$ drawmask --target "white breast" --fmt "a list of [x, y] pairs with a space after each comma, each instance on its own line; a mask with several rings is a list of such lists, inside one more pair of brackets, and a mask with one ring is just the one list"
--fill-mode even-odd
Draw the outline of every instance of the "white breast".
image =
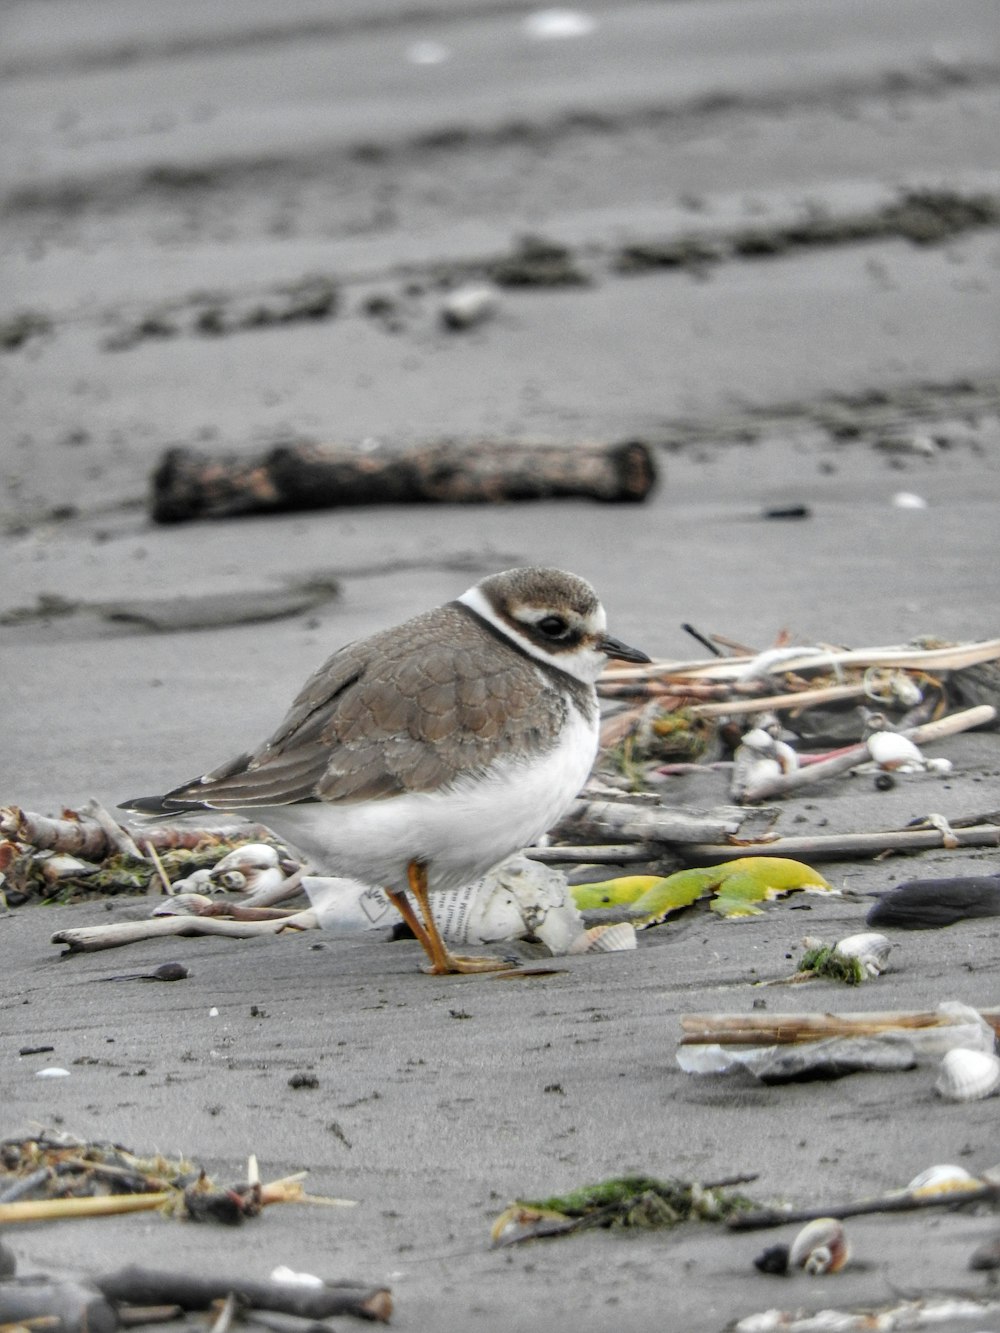
[[430, 890], [454, 888], [473, 880], [507, 856], [534, 841], [560, 818], [586, 781], [596, 755], [598, 739], [596, 719], [590, 724], [571, 706], [558, 745], [539, 758], [499, 761], [480, 777], [467, 776], [441, 792], [409, 794], [377, 801], [335, 804], [321, 802], [269, 808], [254, 813], [307, 856], [318, 871], [358, 879], [370, 884], [397, 889], [407, 888], [406, 865], [415, 858], [427, 865]]

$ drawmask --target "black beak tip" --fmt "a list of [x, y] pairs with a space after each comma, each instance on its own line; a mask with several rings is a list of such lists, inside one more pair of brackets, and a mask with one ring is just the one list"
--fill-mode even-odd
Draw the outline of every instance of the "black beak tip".
[[608, 636], [602, 641], [601, 649], [612, 659], [639, 664], [647, 664], [653, 660], [642, 650], [632, 647], [617, 639]]

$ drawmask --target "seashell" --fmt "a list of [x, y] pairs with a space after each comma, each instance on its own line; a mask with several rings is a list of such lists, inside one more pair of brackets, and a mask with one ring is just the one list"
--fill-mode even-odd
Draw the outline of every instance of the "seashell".
[[982, 1182], [975, 1178], [964, 1167], [948, 1164], [938, 1164], [925, 1169], [912, 1179], [906, 1187], [906, 1192], [924, 1195], [955, 1192], [973, 1188], [978, 1188]]
[[963, 1102], [983, 1099], [995, 1094], [1000, 1088], [1000, 1060], [995, 1054], [959, 1047], [947, 1051], [942, 1059], [935, 1087], [938, 1093], [947, 1100]]
[[890, 731], [875, 731], [866, 741], [870, 756], [879, 767], [891, 771], [909, 772], [918, 771], [924, 767], [925, 761], [918, 747], [909, 738]]
[[945, 775], [953, 771], [954, 766], [952, 761], [945, 757], [934, 757], [925, 760], [925, 767], [928, 772]]
[[637, 937], [634, 925], [630, 921], [610, 924], [594, 926], [585, 931], [586, 946], [584, 952], [591, 953], [633, 950], [637, 948]]
[[228, 853], [215, 864], [212, 873], [217, 876], [231, 870], [245, 871], [249, 869], [267, 869], [278, 865], [280, 859], [277, 849], [270, 844], [256, 843], [249, 843], [240, 846]]
[[226, 890], [241, 891], [246, 890], [248, 881], [245, 872], [233, 869], [220, 874], [217, 872], [213, 872], [213, 880]]
[[740, 744], [748, 749], [762, 754], [773, 755], [775, 747], [775, 740], [766, 729], [757, 727], [747, 732], [741, 738]]
[[481, 323], [495, 314], [499, 306], [499, 294], [496, 288], [485, 284], [467, 284], [457, 288], [444, 299], [440, 308], [440, 316], [445, 327], [454, 330], [469, 328]]
[[59, 852], [41, 852], [35, 856], [35, 863], [39, 867], [43, 880], [49, 884], [55, 884], [64, 879], [93, 875], [99, 869], [96, 865], [86, 862], [71, 854]]
[[849, 1246], [843, 1226], [839, 1220], [827, 1217], [814, 1220], [802, 1228], [790, 1245], [788, 1263], [790, 1269], [800, 1268], [811, 1275], [839, 1272], [844, 1266], [849, 1256]]
[[188, 893], [211, 893], [215, 887], [212, 878], [212, 871], [202, 868], [192, 872], [188, 877], [174, 881], [170, 886], [170, 895], [182, 895]]
[[183, 892], [171, 896], [165, 899], [154, 908], [151, 915], [155, 917], [164, 916], [197, 915], [201, 913], [204, 908], [212, 905], [213, 900], [206, 895], [193, 892]]
[[856, 958], [870, 978], [877, 976], [884, 970], [887, 959], [892, 947], [890, 940], [882, 934], [875, 932], [864, 932], [841, 939], [835, 946], [835, 952], [843, 957]]

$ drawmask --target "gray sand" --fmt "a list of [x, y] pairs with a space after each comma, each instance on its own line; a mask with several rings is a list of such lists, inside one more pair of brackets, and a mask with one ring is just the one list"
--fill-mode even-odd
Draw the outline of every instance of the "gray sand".
[[[5, 412], [2, 613], [52, 595], [85, 602], [278, 589], [317, 572], [340, 579], [341, 596], [308, 614], [267, 624], [157, 636], [88, 615], [28, 619], [0, 628], [5, 710], [2, 802], [42, 810], [167, 788], [261, 739], [305, 676], [333, 647], [455, 595], [483, 574], [518, 562], [565, 564], [597, 584], [615, 633], [657, 655], [693, 656], [682, 621], [764, 648], [784, 626], [801, 641], [863, 645], [998, 634], [997, 225], [918, 245], [900, 235], [623, 275], [613, 261], [625, 241], [768, 233], [819, 209], [841, 221], [886, 206], [905, 188], [997, 193], [994, 9], [979, 1], [794, 6], [782, 0], [592, 7], [594, 34], [533, 43], [520, 27], [528, 6], [447, 2], [422, 19], [413, 5], [302, 4], [279, 25], [267, 5], [144, 5], [24, 1], [4, 11], [4, 321], [28, 310], [49, 327], [0, 357]], [[699, 913], [642, 936], [637, 953], [567, 960], [559, 975], [530, 981], [424, 977], [415, 943], [367, 939], [174, 940], [63, 960], [48, 939], [57, 928], [142, 914], [136, 901], [14, 910], [0, 921], [3, 1134], [47, 1126], [198, 1159], [220, 1180], [238, 1180], [252, 1151], [267, 1179], [307, 1168], [310, 1191], [358, 1200], [355, 1209], [275, 1208], [238, 1231], [140, 1217], [30, 1226], [4, 1234], [24, 1269], [106, 1270], [124, 1262], [259, 1276], [277, 1264], [391, 1285], [398, 1329], [715, 1330], [758, 1309], [878, 1304], [902, 1293], [984, 1288], [968, 1254], [997, 1229], [991, 1217], [940, 1211], [849, 1222], [854, 1260], [835, 1278], [763, 1278], [751, 1259], [793, 1229], [745, 1236], [694, 1226], [671, 1233], [595, 1234], [491, 1252], [489, 1224], [507, 1203], [631, 1171], [709, 1179], [756, 1171], [755, 1198], [834, 1203], [899, 1186], [936, 1161], [982, 1170], [998, 1162], [997, 1100], [953, 1107], [934, 1094], [932, 1068], [770, 1089], [743, 1077], [693, 1078], [674, 1062], [682, 1012], [746, 1012], [762, 994], [772, 1012], [997, 1004], [997, 920], [895, 936], [891, 971], [867, 988], [752, 989], [752, 981], [788, 974], [806, 933], [832, 939], [860, 928], [871, 894], [910, 877], [995, 871], [995, 850], [826, 864], [844, 898], [781, 901], [750, 922]], [[166, 445], [250, 451], [282, 438], [407, 443], [439, 436], [651, 439], [664, 477], [650, 503], [632, 508], [571, 502], [472, 509], [387, 508], [154, 529], [142, 509], [150, 469]], [[781, 833], [891, 829], [934, 810], [953, 818], [997, 809], [1000, 769], [995, 731], [940, 743], [956, 767], [950, 778], [915, 777], [882, 794], [865, 777], [830, 783], [782, 806]], [[439, 328], [440, 282], [509, 249], [528, 231], [563, 242], [588, 284], [503, 291], [497, 318], [463, 335]], [[209, 298], [224, 314], [318, 272], [338, 279], [337, 316], [206, 338], [194, 326]], [[175, 986], [98, 981], [177, 958], [193, 975]], [[721, 775], [679, 779], [670, 799], [704, 807], [726, 799]], [[926, 453], [878, 449], [887, 427], [932, 444]], [[406, 58], [415, 41], [441, 43], [451, 58], [422, 66]], [[761, 511], [783, 502], [809, 505], [807, 521], [768, 522]], [[316, 1073], [318, 1090], [289, 1088], [297, 1071]], [[923, 510], [893, 505], [902, 490], [925, 498]], [[70, 1078], [37, 1080], [47, 1063], [70, 1069]], [[143, 335], [155, 315], [173, 335]], [[960, 1327], [1000, 1328], [996, 1315]]]

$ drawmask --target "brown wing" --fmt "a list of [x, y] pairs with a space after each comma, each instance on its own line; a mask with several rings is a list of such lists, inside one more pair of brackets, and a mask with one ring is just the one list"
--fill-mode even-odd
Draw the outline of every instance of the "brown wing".
[[306, 683], [280, 726], [262, 748], [166, 795], [162, 809], [195, 804], [217, 809], [240, 809], [321, 799], [330, 802], [382, 799], [406, 792], [435, 790], [464, 773], [483, 768], [501, 754], [527, 747], [547, 749], [556, 739], [567, 708], [563, 697], [528, 658], [498, 642], [495, 634], [461, 606], [450, 604], [336, 652]]

